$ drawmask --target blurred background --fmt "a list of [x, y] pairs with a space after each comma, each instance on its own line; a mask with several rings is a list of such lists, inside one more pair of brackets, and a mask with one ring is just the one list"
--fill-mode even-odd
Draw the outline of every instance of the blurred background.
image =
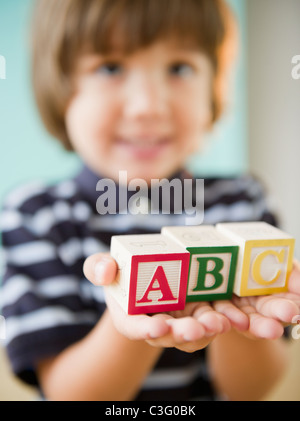
[[[231, 100], [228, 110], [222, 120], [208, 138], [205, 150], [191, 160], [190, 167], [195, 174], [208, 175], [233, 175], [251, 171], [262, 180], [270, 194], [270, 200], [279, 213], [282, 228], [296, 237], [296, 256], [300, 259], [300, 195], [297, 190], [300, 180], [300, 81], [292, 78], [292, 58], [300, 53], [300, 0], [228, 0], [235, 12], [240, 25], [240, 48], [239, 57], [234, 74]], [[75, 173], [79, 164], [77, 157], [64, 151], [45, 131], [39, 119], [32, 95], [30, 81], [29, 38], [30, 19], [33, 0], [0, 0], [0, 55], [2, 66], [0, 73], [0, 206], [7, 192], [25, 182], [35, 180], [57, 181]], [[300, 400], [300, 366], [299, 362], [300, 340], [291, 342], [290, 357], [290, 370], [266, 400]], [[24, 386], [12, 377], [0, 340], [0, 400], [35, 400], [35, 391]], [[3, 63], [5, 63], [5, 80], [3, 76]]]

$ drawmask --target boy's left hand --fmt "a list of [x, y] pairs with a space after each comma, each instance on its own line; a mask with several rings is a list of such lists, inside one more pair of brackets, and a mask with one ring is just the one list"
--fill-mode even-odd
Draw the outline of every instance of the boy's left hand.
[[[190, 352], [203, 348], [212, 341], [215, 336], [226, 332], [233, 328], [251, 338], [257, 338], [276, 339], [282, 337], [284, 330], [284, 326], [291, 324], [294, 318], [300, 314], [300, 264], [296, 261], [289, 282], [289, 292], [275, 295], [243, 298], [234, 296], [232, 300], [210, 302], [188, 303], [183, 311], [157, 314], [151, 316], [145, 315], [128, 316], [110, 294], [106, 294], [107, 304], [116, 327], [123, 335], [133, 340], [146, 340], [152, 345], [160, 347], [175, 347]], [[114, 281], [117, 269], [116, 262], [108, 255], [99, 254], [92, 256], [85, 261], [84, 271], [87, 278], [96, 285], [107, 285]], [[104, 262], [101, 266], [101, 277], [97, 269], [99, 261]]]
[[249, 321], [249, 327], [248, 332], [252, 337], [275, 339], [282, 336], [285, 326], [290, 325], [295, 322], [296, 316], [300, 316], [300, 263], [295, 260], [292, 272], [289, 279], [289, 283], [288, 292], [266, 296], [249, 297], [241, 298], [235, 296], [232, 301], [238, 308], [248, 315]]

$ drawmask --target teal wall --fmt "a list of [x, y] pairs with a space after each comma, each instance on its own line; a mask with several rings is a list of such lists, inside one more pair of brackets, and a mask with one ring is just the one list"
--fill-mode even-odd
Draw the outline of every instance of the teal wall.
[[238, 57], [233, 76], [233, 91], [230, 100], [230, 104], [226, 113], [207, 139], [205, 149], [200, 152], [191, 162], [191, 168], [195, 173], [209, 175], [227, 175], [238, 174], [248, 169], [248, 148], [247, 109], [248, 98], [247, 97], [247, 27], [246, 29], [247, 17], [246, 13], [248, 0], [227, 0], [231, 6], [239, 23], [240, 44]]
[[[0, 79], [0, 202], [5, 194], [14, 187], [30, 180], [57, 180], [75, 172], [79, 161], [73, 154], [67, 153], [46, 133], [40, 121], [33, 99], [30, 84], [30, 65], [28, 53], [28, 33], [32, 4], [32, 0], [0, 0], [0, 55], [4, 57], [6, 62], [6, 79]], [[230, 111], [208, 141], [209, 146], [202, 157], [195, 157], [191, 165], [193, 171], [206, 174], [228, 174], [242, 172], [247, 166], [246, 91], [245, 58], [242, 54], [239, 62], [234, 95], [234, 111]], [[241, 22], [243, 41], [241, 45], [245, 46], [245, 21], [246, 0], [229, 0]]]

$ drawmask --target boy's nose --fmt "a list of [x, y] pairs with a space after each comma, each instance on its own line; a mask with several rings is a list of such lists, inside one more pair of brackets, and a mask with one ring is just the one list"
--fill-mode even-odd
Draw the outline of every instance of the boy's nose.
[[167, 88], [162, 79], [159, 75], [143, 76], [145, 75], [135, 75], [129, 82], [126, 89], [124, 108], [124, 113], [127, 118], [141, 119], [160, 118], [165, 117], [168, 112], [168, 97]]

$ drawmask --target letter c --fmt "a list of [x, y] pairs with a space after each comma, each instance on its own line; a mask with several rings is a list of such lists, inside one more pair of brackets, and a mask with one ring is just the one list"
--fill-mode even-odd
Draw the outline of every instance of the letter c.
[[284, 261], [285, 255], [285, 251], [284, 249], [279, 252], [275, 252], [274, 250], [268, 250], [258, 255], [255, 260], [252, 267], [252, 275], [255, 282], [262, 286], [269, 286], [277, 281], [281, 274], [281, 270], [279, 270], [274, 278], [268, 281], [263, 278], [261, 274], [261, 267], [263, 260], [267, 257], [271, 255], [275, 257], [281, 265]]

